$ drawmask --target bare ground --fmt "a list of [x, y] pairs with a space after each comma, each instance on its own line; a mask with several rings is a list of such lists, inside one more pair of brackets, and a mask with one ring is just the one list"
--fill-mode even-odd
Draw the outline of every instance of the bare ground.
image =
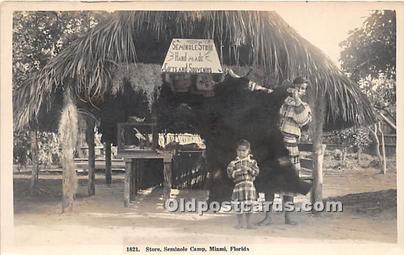
[[[395, 160], [390, 158], [387, 175], [379, 174], [379, 169], [368, 166], [369, 158], [365, 158], [360, 166], [352, 159], [347, 167], [338, 169], [329, 158], [325, 164], [324, 187], [323, 196], [330, 200], [340, 200], [346, 204], [342, 213], [323, 213], [319, 215], [308, 213], [294, 213], [294, 218], [300, 223], [296, 226], [283, 225], [283, 216], [279, 213], [273, 213], [273, 224], [252, 230], [237, 230], [233, 228], [235, 221], [234, 215], [222, 213], [207, 213], [201, 216], [194, 213], [169, 213], [162, 208], [162, 188], [149, 189], [141, 193], [134, 204], [127, 208], [123, 208], [123, 176], [114, 174], [112, 186], [106, 186], [103, 175], [96, 175], [96, 196], [87, 197], [87, 183], [86, 176], [79, 176], [79, 188], [73, 214], [61, 214], [61, 175], [41, 174], [38, 193], [32, 196], [28, 193], [29, 175], [15, 174], [14, 184], [15, 234], [17, 242], [26, 246], [83, 245], [127, 245], [134, 244], [165, 245], [169, 243], [178, 245], [199, 243], [203, 244], [222, 243], [245, 244], [248, 237], [248, 244], [257, 244], [287, 242], [317, 242], [325, 240], [333, 242], [348, 240], [362, 243], [371, 241], [391, 243], [395, 243], [397, 239], [396, 179]], [[172, 195], [187, 198], [205, 199], [206, 191], [200, 190], [173, 190]], [[255, 223], [264, 216], [256, 213], [252, 218]]]

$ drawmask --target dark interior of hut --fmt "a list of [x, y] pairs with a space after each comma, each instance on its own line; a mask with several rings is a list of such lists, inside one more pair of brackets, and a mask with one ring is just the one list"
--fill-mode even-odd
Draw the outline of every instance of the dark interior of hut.
[[250, 141], [252, 146], [252, 152], [258, 163], [261, 170], [259, 180], [256, 184], [258, 192], [272, 193], [282, 191], [287, 191], [305, 194], [309, 191], [311, 185], [300, 180], [291, 164], [281, 165], [278, 159], [282, 157], [288, 157], [288, 152], [282, 140], [282, 135], [277, 126], [280, 106], [287, 95], [286, 87], [281, 86], [270, 94], [263, 91], [248, 91], [248, 84], [249, 80], [245, 77], [237, 78], [226, 76], [223, 81], [217, 84], [214, 89], [214, 96], [207, 97], [203, 95], [197, 95], [191, 91], [175, 93], [168, 82], [162, 85], [158, 98], [154, 105], [160, 129], [168, 130], [172, 132], [192, 132], [200, 134], [206, 145], [206, 152], [207, 168], [210, 173], [207, 185], [210, 191], [210, 199], [216, 201], [222, 201], [230, 198], [232, 190], [232, 184], [226, 173], [226, 166], [235, 156], [236, 143], [241, 139], [246, 139]]
[[[147, 122], [151, 121], [152, 112], [157, 118], [157, 130], [161, 133], [188, 133], [199, 134], [204, 140], [206, 147], [206, 169], [209, 173], [210, 178], [204, 179], [205, 185], [210, 191], [210, 199], [222, 201], [231, 197], [232, 183], [226, 175], [226, 166], [235, 156], [235, 147], [238, 140], [243, 139], [249, 140], [252, 145], [252, 153], [257, 160], [261, 171], [256, 185], [259, 192], [269, 192], [290, 191], [301, 193], [307, 193], [310, 188], [309, 184], [299, 180], [291, 164], [284, 166], [279, 165], [278, 159], [283, 156], [289, 156], [277, 125], [280, 106], [287, 95], [286, 86], [278, 86], [271, 95], [263, 91], [249, 91], [247, 87], [249, 81], [247, 77], [235, 78], [228, 75], [185, 74], [167, 75], [163, 74], [162, 84], [155, 92], [153, 98], [154, 102], [150, 104], [147, 94], [140, 88], [133, 88], [128, 80], [123, 80], [123, 89], [114, 95], [106, 95], [102, 108], [97, 109], [100, 119], [98, 130], [102, 135], [102, 142], [108, 141], [117, 144], [117, 123], [128, 122], [129, 116], [137, 116]], [[148, 169], [143, 175], [142, 188], [150, 187], [161, 182], [163, 178], [160, 163], [144, 161], [144, 167]], [[52, 103], [51, 111], [44, 105], [41, 110], [47, 114], [39, 114], [40, 118], [49, 117], [52, 112], [61, 111], [62, 106], [57, 102], [62, 102], [63, 94], [61, 90]], [[53, 121], [39, 121], [46, 124], [48, 126], [39, 128], [46, 130], [57, 130], [58, 119]], [[78, 102], [78, 108], [83, 110], [94, 109], [85, 102]]]

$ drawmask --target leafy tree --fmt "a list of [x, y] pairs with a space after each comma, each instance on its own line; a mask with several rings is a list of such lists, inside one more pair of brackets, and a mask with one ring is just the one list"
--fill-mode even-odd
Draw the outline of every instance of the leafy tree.
[[[349, 37], [339, 44], [343, 49], [341, 56], [342, 69], [355, 81], [359, 84], [362, 90], [368, 97], [377, 111], [386, 113], [395, 121], [396, 105], [396, 12], [392, 10], [378, 10], [372, 12], [364, 21], [361, 27], [357, 28], [350, 32]], [[377, 132], [382, 130], [375, 125], [374, 129], [369, 129], [375, 143], [376, 152], [381, 162]], [[358, 135], [357, 138], [361, 144], [365, 145], [368, 136], [364, 136]], [[383, 170], [385, 173], [385, 165]]]
[[[81, 12], [39, 11], [34, 12], [15, 12], [13, 18], [13, 61], [12, 59], [13, 90], [18, 87], [34, 73], [40, 70], [46, 63], [60, 52], [74, 40], [105, 18], [108, 14], [104, 12], [93, 12], [85, 11]], [[31, 138], [27, 130], [26, 131], [14, 132], [14, 158], [19, 165], [25, 165], [27, 161], [27, 157], [31, 154], [30, 149]], [[52, 155], [51, 151], [56, 149], [52, 148], [53, 141], [48, 134], [44, 133], [39, 135], [41, 139], [40, 144], [39, 158], [45, 159], [50, 157], [45, 155]], [[40, 145], [45, 143], [45, 147]], [[50, 144], [47, 148], [48, 143]]]
[[349, 37], [339, 44], [343, 49], [341, 55], [342, 69], [351, 75], [351, 78], [357, 81], [368, 77], [377, 78], [382, 74], [388, 79], [395, 79], [396, 71], [396, 12], [391, 10], [379, 10], [373, 12], [366, 18], [361, 27], [351, 31]]
[[15, 12], [13, 18], [13, 87], [20, 86], [23, 81], [27, 79], [30, 75], [39, 70], [53, 57], [70, 44], [74, 40], [82, 34], [105, 18], [107, 14], [104, 12], [93, 12], [85, 11], [81, 12], [39, 11], [34, 12]]
[[343, 49], [341, 53], [341, 58], [342, 68], [354, 81], [358, 82], [363, 91], [369, 98], [376, 108], [381, 109], [385, 109], [391, 112], [395, 113], [396, 92], [396, 84], [395, 80], [396, 74], [396, 12], [391, 10], [379, 10], [373, 12], [366, 18], [361, 27], [351, 31], [349, 37], [339, 44]]

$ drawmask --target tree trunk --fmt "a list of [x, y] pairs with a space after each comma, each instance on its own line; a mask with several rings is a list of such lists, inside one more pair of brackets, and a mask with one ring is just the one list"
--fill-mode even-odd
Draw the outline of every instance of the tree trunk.
[[88, 195], [91, 196], [95, 195], [95, 138], [94, 131], [95, 123], [93, 119], [87, 118], [86, 123], [87, 123], [86, 128], [86, 140], [88, 147]]
[[359, 145], [358, 147], [357, 156], [357, 162], [360, 167], [361, 161], [361, 159], [362, 149]]
[[317, 101], [316, 107], [312, 108], [313, 110], [313, 122], [312, 126], [313, 130], [312, 135], [313, 133], [313, 151], [314, 153], [313, 158], [314, 162], [313, 177], [313, 185], [311, 195], [311, 199], [312, 203], [322, 201], [323, 172], [323, 151], [322, 140], [325, 102], [324, 98], [320, 96], [316, 101]]
[[62, 183], [63, 187], [62, 213], [67, 212], [71, 212], [73, 209], [74, 196], [76, 192], [77, 188], [77, 178], [76, 174], [74, 161], [73, 154], [77, 139], [78, 123], [78, 116], [76, 107], [73, 103], [69, 90], [65, 91], [64, 104], [64, 108], [62, 112], [61, 117], [59, 124], [59, 132], [61, 148], [62, 148], [61, 162], [63, 169]]
[[105, 145], [105, 172], [106, 184], [109, 185], [112, 183], [112, 176], [111, 151], [111, 142], [106, 142]]
[[369, 127], [370, 133], [372, 136], [374, 143], [375, 143], [375, 147], [374, 152], [378, 158], [380, 164], [381, 166], [382, 161], [382, 157], [380, 151], [380, 142], [377, 134], [378, 132], [378, 125], [376, 124], [375, 123], [374, 128], [376, 130], [371, 130], [373, 129]]
[[385, 174], [386, 174], [387, 171], [386, 160], [385, 146], [384, 135], [381, 125], [380, 121], [378, 124], [378, 128], [380, 132], [381, 136], [381, 140], [382, 154], [383, 163], [382, 168], [382, 173]]
[[38, 132], [39, 131], [35, 130], [31, 132], [32, 136], [31, 148], [32, 154], [32, 170], [30, 188], [30, 192], [32, 196], [36, 190], [37, 184], [38, 184], [39, 166], [39, 162], [38, 155], [39, 151], [38, 142]]
[[345, 146], [342, 150], [342, 164], [344, 167], [347, 166], [346, 159], [347, 152], [347, 148]]
[[83, 146], [85, 142], [86, 126], [86, 121], [85, 117], [83, 115], [79, 115], [78, 122], [78, 137], [76, 145], [76, 153], [79, 158], [84, 158], [87, 156], [85, 152], [82, 149]]

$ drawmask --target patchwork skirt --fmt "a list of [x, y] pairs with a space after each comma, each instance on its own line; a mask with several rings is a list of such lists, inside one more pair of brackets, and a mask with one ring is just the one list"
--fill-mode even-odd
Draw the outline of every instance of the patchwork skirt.
[[253, 211], [253, 206], [257, 199], [257, 195], [256, 190], [254, 186], [253, 181], [242, 181], [240, 182], [235, 184], [232, 195], [232, 199], [233, 209], [235, 213], [239, 214], [248, 213], [252, 213]]
[[232, 195], [232, 201], [243, 202], [252, 202], [256, 201], [257, 197], [256, 189], [255, 189], [253, 181], [242, 181], [240, 182], [235, 184]]
[[[297, 175], [299, 176], [299, 173], [301, 169], [300, 160], [300, 153], [298, 147], [297, 139], [298, 139], [296, 136], [285, 133], [283, 133], [284, 137], [284, 142], [286, 147], [289, 152], [290, 158], [291, 163], [293, 164], [296, 170]], [[297, 195], [297, 194], [290, 192], [282, 192], [281, 195], [284, 196], [290, 196], [292, 197]]]
[[300, 161], [300, 153], [298, 147], [297, 141], [297, 137], [290, 135], [284, 134], [284, 142], [286, 147], [289, 152], [291, 162], [295, 167], [298, 174], [301, 168]]

